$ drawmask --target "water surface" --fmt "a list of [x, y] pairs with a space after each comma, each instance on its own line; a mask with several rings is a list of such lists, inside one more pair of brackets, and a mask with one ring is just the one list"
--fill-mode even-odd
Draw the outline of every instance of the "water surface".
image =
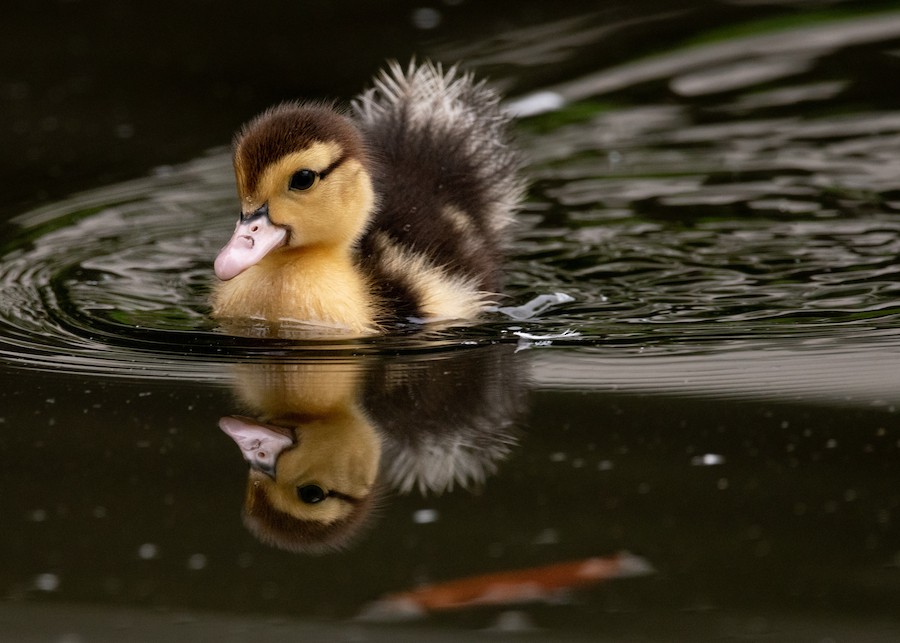
[[[499, 37], [462, 38], [449, 27], [427, 41], [428, 54], [447, 60], [462, 57], [510, 90], [533, 187], [510, 239], [505, 308], [517, 309], [542, 296], [551, 303], [524, 317], [500, 310], [475, 323], [443, 328], [402, 327], [378, 338], [318, 341], [298, 329], [273, 339], [257, 328], [230, 335], [207, 317], [212, 258], [230, 233], [236, 206], [227, 150], [217, 148], [193, 160], [20, 213], [4, 225], [0, 244], [0, 367], [7, 381], [0, 418], [5, 514], [2, 618], [11, 627], [35, 603], [62, 610], [76, 630], [103, 624], [103, 614], [131, 614], [136, 636], [152, 627], [127, 610], [160, 610], [164, 630], [172, 613], [295, 619], [345, 635], [395, 631], [355, 620], [388, 594], [461, 578], [628, 552], [647, 563], [649, 573], [507, 604], [424, 613], [398, 632], [439, 637], [492, 628], [528, 630], [538, 638], [703, 638], [889, 640], [898, 634], [897, 424], [900, 354], [896, 257], [900, 248], [899, 95], [886, 81], [896, 69], [900, 14], [889, 5], [876, 11], [791, 12], [687, 29], [679, 12], [616, 20], [602, 11], [514, 26]], [[253, 418], [320, 418], [292, 429], [301, 444], [327, 443], [323, 476], [372, 469], [378, 491], [340, 554], [284, 553], [242, 522], [249, 471], [236, 444], [216, 427], [223, 417]], [[637, 36], [631, 58], [597, 56], [598, 46]], [[193, 617], [213, 628], [217, 617]]]

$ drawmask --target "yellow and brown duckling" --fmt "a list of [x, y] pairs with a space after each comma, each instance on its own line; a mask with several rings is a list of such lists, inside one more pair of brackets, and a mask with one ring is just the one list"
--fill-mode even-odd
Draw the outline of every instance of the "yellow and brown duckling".
[[508, 122], [496, 93], [467, 74], [429, 64], [403, 69], [394, 63], [376, 79], [373, 87], [358, 97], [347, 114], [323, 104], [286, 103], [270, 109], [245, 125], [234, 140], [234, 163], [242, 212], [233, 235], [214, 263], [220, 281], [212, 296], [213, 316], [222, 319], [296, 320], [356, 333], [374, 333], [393, 321], [411, 320], [424, 321], [473, 318], [490, 305], [499, 288], [502, 233], [523, 194], [519, 157], [508, 143]]

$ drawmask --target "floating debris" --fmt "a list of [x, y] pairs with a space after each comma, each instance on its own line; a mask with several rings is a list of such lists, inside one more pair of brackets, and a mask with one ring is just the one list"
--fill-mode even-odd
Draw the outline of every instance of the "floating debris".
[[712, 466], [724, 464], [725, 460], [724, 456], [718, 454], [708, 453], [692, 457], [690, 463], [694, 466]]
[[528, 349], [534, 347], [548, 346], [552, 345], [553, 341], [559, 339], [567, 339], [577, 337], [581, 335], [578, 331], [568, 329], [559, 333], [536, 334], [523, 331], [515, 331], [513, 334], [519, 337], [516, 351]]
[[556, 292], [551, 294], [546, 294], [540, 295], [520, 306], [512, 307], [500, 307], [496, 310], [506, 315], [515, 320], [528, 320], [558, 305], [574, 302], [576, 300], [571, 296], [561, 292]]
[[58, 575], [51, 573], [43, 573], [36, 576], [33, 581], [34, 588], [40, 591], [49, 592], [56, 591], [59, 587], [60, 583], [60, 579]]
[[414, 512], [413, 517], [413, 522], [417, 524], [427, 524], [436, 522], [439, 518], [439, 514], [437, 510], [433, 509], [421, 509]]
[[201, 570], [206, 567], [208, 562], [207, 558], [204, 554], [198, 553], [190, 556], [187, 562], [187, 567], [192, 570]]
[[570, 590], [588, 587], [609, 580], [647, 575], [656, 572], [651, 564], [642, 558], [625, 551], [612, 556], [591, 558], [537, 567], [491, 573], [423, 586], [411, 591], [388, 594], [365, 607], [358, 618], [362, 620], [379, 621], [405, 620], [419, 618], [431, 612], [490, 605], [506, 605], [533, 602], [557, 602], [560, 595]]
[[149, 560], [156, 559], [159, 555], [159, 547], [153, 543], [143, 543], [138, 549], [138, 557], [144, 560]]

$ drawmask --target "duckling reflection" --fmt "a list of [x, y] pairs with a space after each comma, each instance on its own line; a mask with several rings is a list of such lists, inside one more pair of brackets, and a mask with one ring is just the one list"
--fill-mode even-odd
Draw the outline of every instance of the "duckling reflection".
[[524, 388], [515, 372], [512, 346], [495, 346], [428, 357], [384, 358], [358, 358], [353, 362], [326, 361], [303, 364], [267, 364], [237, 366], [235, 392], [250, 414], [222, 417], [219, 427], [235, 441], [250, 466], [243, 508], [244, 525], [262, 542], [294, 553], [320, 553], [348, 548], [371, 522], [374, 509], [389, 488], [399, 492], [443, 493], [457, 487], [470, 488], [482, 485], [516, 444], [515, 420], [524, 402]]

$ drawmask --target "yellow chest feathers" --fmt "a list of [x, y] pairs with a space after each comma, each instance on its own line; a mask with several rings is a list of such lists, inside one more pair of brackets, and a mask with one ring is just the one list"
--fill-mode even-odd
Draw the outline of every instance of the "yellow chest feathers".
[[369, 333], [375, 330], [375, 306], [366, 283], [348, 257], [320, 256], [312, 251], [275, 253], [231, 280], [218, 284], [212, 299], [214, 317], [222, 318], [251, 318], [293, 320], [337, 328], [355, 333]]

